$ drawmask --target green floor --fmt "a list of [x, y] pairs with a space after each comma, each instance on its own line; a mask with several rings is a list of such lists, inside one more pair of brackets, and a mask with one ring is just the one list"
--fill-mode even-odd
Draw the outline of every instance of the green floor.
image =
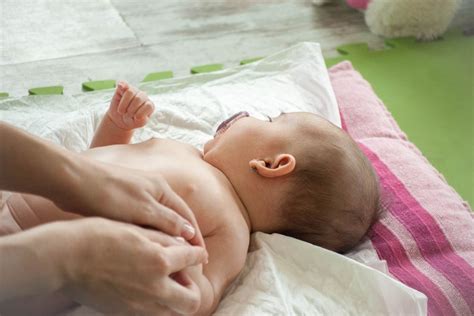
[[328, 67], [344, 59], [351, 61], [356, 69], [371, 83], [375, 91], [384, 102], [400, 126], [434, 166], [444, 175], [447, 180], [472, 207], [474, 203], [474, 170], [473, 166], [474, 156], [473, 124], [474, 90], [474, 36], [464, 36], [461, 32], [451, 31], [442, 40], [421, 43], [411, 39], [401, 39], [391, 40], [388, 44], [392, 47], [382, 51], [369, 51], [366, 45], [348, 45], [340, 48], [341, 57], [327, 59]]

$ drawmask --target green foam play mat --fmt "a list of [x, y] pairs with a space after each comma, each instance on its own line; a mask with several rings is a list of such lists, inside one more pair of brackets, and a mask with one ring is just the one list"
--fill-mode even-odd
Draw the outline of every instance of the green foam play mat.
[[439, 40], [431, 42], [418, 42], [412, 38], [387, 40], [387, 49], [379, 51], [372, 51], [364, 44], [354, 44], [339, 47], [340, 57], [325, 59], [329, 67], [343, 60], [349, 60], [353, 65], [371, 84], [377, 94], [385, 104], [409, 139], [421, 150], [423, 154], [444, 176], [450, 185], [454, 187], [461, 196], [474, 206], [474, 132], [473, 128], [474, 118], [474, 36], [467, 36], [459, 31], [451, 31]]

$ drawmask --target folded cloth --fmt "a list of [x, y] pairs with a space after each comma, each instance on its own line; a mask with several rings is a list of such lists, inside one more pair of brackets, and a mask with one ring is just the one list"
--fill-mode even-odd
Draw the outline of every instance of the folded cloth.
[[409, 141], [381, 100], [376, 96], [369, 83], [355, 70], [349, 62], [344, 62], [330, 68], [330, 77], [339, 105], [343, 127], [358, 143], [375, 168], [381, 182], [385, 211], [381, 214], [380, 219], [369, 232], [370, 240], [380, 259], [385, 260], [390, 274], [402, 282], [428, 296], [428, 311], [430, 315], [474, 315], [474, 221], [473, 214], [469, 206], [446, 181], [442, 175], [432, 166], [417, 147]]

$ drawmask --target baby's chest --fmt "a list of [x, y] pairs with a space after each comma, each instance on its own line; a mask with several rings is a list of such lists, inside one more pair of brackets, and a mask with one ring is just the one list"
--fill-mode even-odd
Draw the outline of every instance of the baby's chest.
[[200, 152], [188, 145], [165, 140], [156, 140], [153, 146], [154, 159], [150, 166], [153, 171], [159, 173], [165, 178], [172, 189], [186, 202], [193, 212], [200, 227], [203, 236], [210, 234], [217, 228], [228, 222], [233, 209], [231, 196], [226, 188], [226, 184], [221, 175], [203, 160]]
[[190, 173], [192, 168], [202, 163], [203, 162], [201, 154], [197, 149], [192, 146], [179, 142], [173, 140], [153, 138], [149, 140], [136, 145], [134, 158], [135, 162], [139, 167], [147, 169], [151, 171], [159, 171], [165, 173], [169, 173], [177, 176]]
[[194, 213], [203, 234], [211, 232], [225, 220], [223, 212], [227, 212], [227, 208], [223, 206], [229, 198], [228, 193], [223, 184], [225, 180], [221, 175], [203, 160], [200, 152], [190, 145], [166, 139], [151, 139], [141, 143], [130, 145], [107, 146], [91, 150], [85, 153], [92, 158], [133, 169], [144, 171], [150, 174], [156, 174], [164, 177], [170, 186], [188, 205]]
[[151, 172], [166, 172], [174, 174], [179, 173], [186, 173], [190, 166], [202, 160], [200, 152], [193, 147], [179, 142], [163, 139], [155, 139], [153, 138], [147, 141], [135, 144], [125, 144], [106, 146], [89, 149], [81, 154], [96, 160], [133, 169]]

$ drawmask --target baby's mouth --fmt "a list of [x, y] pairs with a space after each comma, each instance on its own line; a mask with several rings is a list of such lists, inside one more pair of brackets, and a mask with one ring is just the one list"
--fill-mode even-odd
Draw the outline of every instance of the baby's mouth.
[[214, 138], [222, 134], [233, 124], [238, 120], [244, 117], [248, 117], [249, 115], [249, 113], [245, 111], [241, 111], [233, 115], [229, 118], [222, 122], [217, 128]]

